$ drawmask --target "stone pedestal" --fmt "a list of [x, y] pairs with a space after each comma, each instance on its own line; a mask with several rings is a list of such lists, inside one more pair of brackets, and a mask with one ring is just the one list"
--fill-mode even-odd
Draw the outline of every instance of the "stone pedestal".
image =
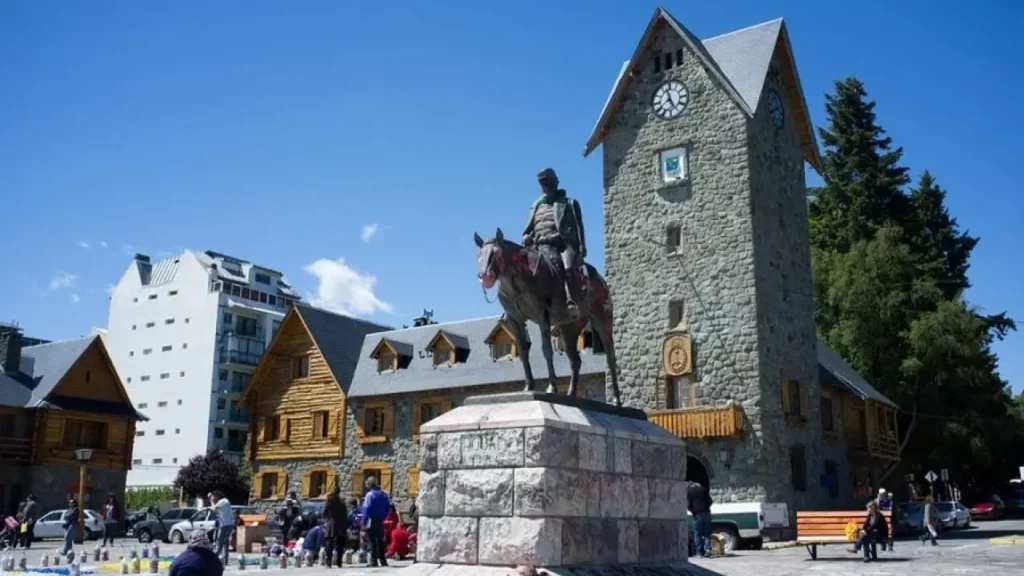
[[542, 567], [552, 574], [662, 574], [679, 574], [687, 561], [687, 505], [685, 476], [686, 454], [683, 442], [660, 427], [648, 422], [643, 412], [561, 395], [514, 393], [469, 398], [462, 406], [421, 426], [420, 446], [419, 523], [417, 565], [408, 568], [409, 574], [473, 574], [508, 573], [508, 567], [523, 565]]

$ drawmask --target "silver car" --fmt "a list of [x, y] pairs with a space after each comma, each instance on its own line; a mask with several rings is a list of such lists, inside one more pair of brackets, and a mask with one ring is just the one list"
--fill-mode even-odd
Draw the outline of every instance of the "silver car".
[[936, 502], [935, 504], [943, 529], [969, 528], [971, 521], [970, 511], [963, 504], [958, 501], [952, 502]]
[[[44, 515], [37, 520], [34, 531], [35, 538], [39, 539], [46, 538], [63, 538], [64, 534], [64, 530], [62, 526], [62, 518], [66, 509], [54, 510]], [[85, 513], [84, 534], [86, 541], [100, 537], [104, 530], [102, 518], [96, 511], [86, 509]]]

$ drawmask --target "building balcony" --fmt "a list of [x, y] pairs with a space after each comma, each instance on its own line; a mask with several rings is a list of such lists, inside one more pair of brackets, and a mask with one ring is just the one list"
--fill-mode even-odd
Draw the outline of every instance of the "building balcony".
[[0, 438], [0, 461], [13, 462], [28, 462], [31, 457], [31, 446], [32, 440], [27, 438], [6, 438]]
[[848, 435], [849, 441], [849, 447], [853, 452], [862, 456], [866, 456], [888, 460], [901, 460], [899, 442], [895, 435], [882, 433], [874, 435], [859, 434]]
[[259, 363], [262, 354], [257, 354], [235, 350], [227, 350], [221, 349], [219, 352], [219, 362], [223, 364], [229, 364], [239, 366], [252, 367], [256, 367]]
[[742, 411], [739, 405], [730, 404], [722, 406], [695, 407], [654, 411], [648, 414], [648, 420], [662, 427], [682, 439], [706, 440], [733, 437], [742, 433], [743, 429]]

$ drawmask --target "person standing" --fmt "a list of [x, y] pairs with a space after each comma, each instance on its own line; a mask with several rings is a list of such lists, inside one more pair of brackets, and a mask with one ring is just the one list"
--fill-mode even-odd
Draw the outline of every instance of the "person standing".
[[119, 519], [119, 510], [114, 495], [111, 494], [101, 509], [103, 520], [103, 526], [104, 530], [103, 537], [102, 546], [108, 545], [113, 546], [115, 533]]
[[932, 545], [937, 547], [937, 538], [940, 525], [939, 515], [932, 496], [927, 496], [925, 502], [923, 513], [923, 524], [925, 531], [921, 538], [922, 544], [930, 539]]
[[388, 565], [385, 555], [386, 550], [384, 544], [384, 522], [390, 511], [390, 500], [388, 494], [379, 487], [377, 479], [371, 476], [366, 480], [365, 485], [368, 490], [364, 503], [362, 517], [362, 525], [366, 529], [370, 552], [368, 567], [384, 566]]
[[61, 554], [66, 555], [73, 551], [75, 533], [77, 529], [80, 511], [78, 503], [76, 499], [70, 498], [68, 502], [68, 507], [64, 512], [61, 518], [61, 524], [64, 531], [64, 545]]
[[188, 547], [174, 559], [169, 569], [168, 576], [222, 576], [224, 568], [217, 556], [212, 550], [212, 546], [205, 531], [201, 530], [195, 530], [190, 535]]
[[324, 511], [325, 527], [326, 566], [331, 568], [333, 558], [337, 557], [337, 566], [342, 568], [345, 546], [348, 533], [348, 514], [345, 504], [341, 498], [339, 489], [336, 485], [327, 498]]
[[280, 511], [280, 519], [282, 527], [282, 531], [286, 538], [291, 532], [291, 528], [297, 517], [300, 509], [298, 505], [295, 492], [291, 492], [288, 498], [286, 498]]
[[235, 513], [229, 500], [223, 492], [218, 490], [213, 493], [211, 498], [216, 501], [214, 508], [217, 518], [216, 555], [227, 563], [230, 546], [230, 542], [235, 526]]
[[687, 493], [688, 508], [693, 517], [696, 542], [697, 554], [703, 557], [711, 557], [711, 511], [712, 499], [707, 489], [699, 483], [690, 482]]
[[23, 530], [20, 534], [22, 541], [22, 547], [26, 549], [30, 549], [34, 536], [34, 531], [38, 506], [37, 505], [35, 494], [30, 493], [27, 497], [24, 509], [22, 515], [22, 521], [24, 526]]

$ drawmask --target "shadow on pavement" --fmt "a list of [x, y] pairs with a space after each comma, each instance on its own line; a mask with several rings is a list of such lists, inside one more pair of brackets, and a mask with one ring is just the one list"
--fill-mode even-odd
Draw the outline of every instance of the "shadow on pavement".
[[994, 529], [988, 528], [981, 526], [972, 526], [971, 528], [963, 529], [942, 531], [939, 535], [939, 540], [983, 539], [1012, 536], [1024, 534], [1024, 530]]

